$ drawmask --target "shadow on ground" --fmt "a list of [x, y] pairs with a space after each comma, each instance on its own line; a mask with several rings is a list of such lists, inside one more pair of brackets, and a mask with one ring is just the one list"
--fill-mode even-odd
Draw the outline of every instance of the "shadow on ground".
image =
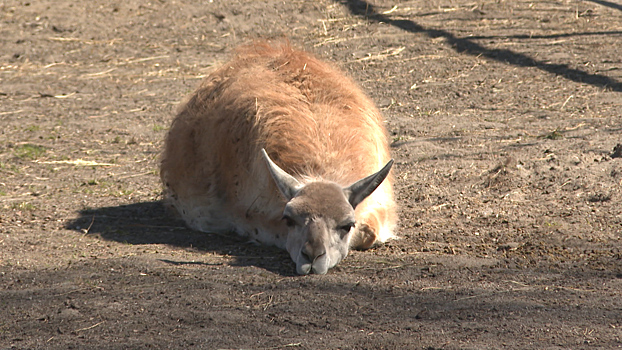
[[[65, 228], [79, 231], [91, 235], [98, 235], [104, 239], [134, 245], [164, 244], [185, 249], [202, 251], [231, 256], [234, 260], [230, 265], [239, 266], [255, 266], [279, 274], [286, 276], [294, 275], [294, 266], [286, 252], [276, 248], [257, 245], [234, 234], [230, 236], [193, 231], [185, 227], [183, 221], [173, 218], [161, 202], [142, 202], [133, 204], [82, 210], [78, 218], [69, 222]], [[161, 260], [172, 265], [205, 264], [197, 261], [183, 261]]]
[[[560, 76], [571, 81], [596, 86], [618, 92], [622, 91], [622, 83], [614, 79], [604, 75], [589, 73], [579, 69], [571, 67], [567, 64], [556, 64], [538, 60], [525, 54], [506, 49], [492, 49], [475, 42], [472, 37], [460, 38], [445, 30], [427, 28], [410, 19], [396, 19], [378, 11], [375, 5], [363, 0], [335, 0], [335, 2], [345, 5], [353, 15], [366, 18], [371, 21], [382, 22], [412, 33], [423, 33], [432, 38], [445, 38], [448, 44], [457, 52], [480, 57], [485, 57], [492, 60], [520, 67], [534, 67], [546, 72]], [[619, 5], [606, 1], [599, 1], [593, 0], [593, 2], [606, 6], [620, 9]], [[620, 31], [614, 31], [607, 34], [618, 35]], [[582, 36], [590, 33], [581, 33]]]

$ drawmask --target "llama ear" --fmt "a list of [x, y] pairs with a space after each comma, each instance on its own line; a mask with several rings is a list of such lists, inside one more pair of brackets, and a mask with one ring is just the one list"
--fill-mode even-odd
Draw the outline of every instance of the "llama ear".
[[289, 201], [296, 195], [301, 185], [297, 180], [282, 169], [273, 162], [268, 155], [266, 151], [262, 147], [261, 153], [266, 163], [270, 173], [282, 195]]
[[385, 179], [388, 175], [395, 160], [391, 159], [381, 170], [354, 183], [343, 190], [346, 197], [353, 208], [354, 208], [375, 190]]

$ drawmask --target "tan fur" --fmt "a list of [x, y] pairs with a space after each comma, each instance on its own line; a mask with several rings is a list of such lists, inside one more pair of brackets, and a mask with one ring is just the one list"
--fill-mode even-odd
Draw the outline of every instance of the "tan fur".
[[[294, 50], [286, 43], [258, 42], [238, 49], [234, 58], [208, 76], [181, 107], [169, 131], [161, 166], [161, 177], [165, 187], [165, 197], [193, 229], [212, 232], [235, 232], [265, 243], [285, 247], [288, 229], [281, 218], [286, 201], [279, 193], [260, 155], [263, 147], [276, 164], [304, 184], [314, 181], [327, 181], [346, 186], [380, 169], [390, 158], [385, 128], [379, 111], [354, 83], [334, 68], [307, 53]], [[364, 249], [392, 237], [396, 219], [391, 176], [355, 209], [356, 225], [350, 243], [353, 248]]]

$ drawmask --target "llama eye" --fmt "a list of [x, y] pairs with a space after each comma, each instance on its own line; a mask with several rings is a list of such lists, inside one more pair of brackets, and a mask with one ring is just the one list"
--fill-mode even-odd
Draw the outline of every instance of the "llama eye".
[[355, 223], [353, 222], [349, 223], [348, 223], [339, 227], [339, 230], [346, 232], [349, 232], [355, 225]]
[[292, 227], [296, 225], [296, 223], [291, 217], [287, 216], [283, 216], [282, 220], [285, 220], [287, 227]]

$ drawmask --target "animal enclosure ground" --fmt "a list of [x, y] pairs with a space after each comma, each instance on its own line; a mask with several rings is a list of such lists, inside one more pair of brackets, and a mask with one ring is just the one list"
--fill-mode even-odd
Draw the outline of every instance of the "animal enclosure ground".
[[[5, 0], [0, 5], [0, 349], [66, 348], [347, 349], [609, 349], [622, 347], [622, 56], [622, 5], [615, 1], [347, 1], [138, 1], [44, 1]], [[400, 214], [399, 239], [365, 252], [355, 251], [325, 276], [296, 276], [287, 253], [230, 237], [192, 232], [167, 214], [159, 201], [158, 157], [177, 104], [239, 44], [256, 37], [284, 37], [346, 70], [377, 103], [388, 122]]]

